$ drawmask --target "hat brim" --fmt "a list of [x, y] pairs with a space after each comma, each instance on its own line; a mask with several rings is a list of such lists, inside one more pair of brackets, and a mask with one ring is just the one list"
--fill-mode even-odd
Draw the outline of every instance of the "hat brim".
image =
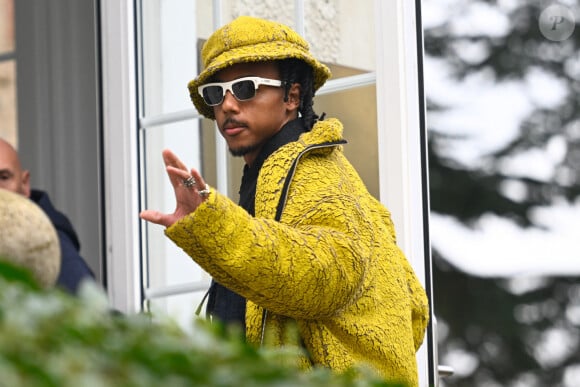
[[326, 81], [332, 75], [327, 66], [317, 60], [307, 52], [293, 44], [286, 42], [269, 42], [240, 47], [226, 51], [214, 58], [211, 62], [196, 78], [189, 82], [188, 87], [191, 99], [195, 107], [200, 114], [210, 119], [215, 119], [213, 107], [207, 105], [201, 96], [198, 92], [198, 87], [208, 82], [214, 74], [228, 67], [238, 63], [261, 62], [291, 58], [303, 60], [313, 68], [314, 84], [314, 91], [318, 90]]

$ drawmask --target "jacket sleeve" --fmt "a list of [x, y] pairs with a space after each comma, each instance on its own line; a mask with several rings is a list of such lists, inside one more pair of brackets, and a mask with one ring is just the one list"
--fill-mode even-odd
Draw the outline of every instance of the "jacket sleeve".
[[[358, 230], [370, 230], [363, 215], [356, 211], [357, 205], [346, 197], [332, 196], [308, 209], [302, 209], [307, 217], [315, 218], [316, 222], [310, 221], [303, 225], [290, 226], [268, 219], [254, 218], [226, 197], [212, 190], [210, 197], [198, 209], [167, 229], [166, 234], [218, 282], [267, 309], [279, 314], [301, 319], [332, 317], [355, 301], [360, 294], [366, 267], [369, 261], [369, 246], [371, 242]], [[348, 211], [341, 212], [336, 210], [348, 206]], [[349, 219], [344, 218], [348, 212]]]

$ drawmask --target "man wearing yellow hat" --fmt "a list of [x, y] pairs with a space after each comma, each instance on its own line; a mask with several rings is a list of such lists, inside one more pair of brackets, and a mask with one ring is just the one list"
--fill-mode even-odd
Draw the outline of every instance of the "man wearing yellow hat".
[[[370, 366], [387, 379], [415, 386], [418, 382], [415, 353], [423, 340], [429, 314], [425, 292], [405, 257], [396, 245], [395, 234], [389, 211], [370, 195], [357, 173], [343, 154], [342, 124], [337, 119], [322, 119], [312, 109], [314, 93], [331, 75], [328, 68], [311, 56], [307, 42], [288, 26], [243, 15], [216, 31], [202, 48], [203, 71], [188, 84], [192, 102], [202, 115], [215, 121], [232, 154], [243, 157], [246, 164], [240, 190], [240, 203], [236, 204], [207, 184], [196, 169], [189, 169], [169, 149], [162, 152], [178, 206], [172, 215], [146, 209], [140, 214], [143, 219], [167, 227], [165, 233], [213, 277], [207, 309], [213, 318], [245, 327], [247, 341], [259, 345], [293, 345], [304, 348], [304, 366], [326, 366], [339, 372], [363, 364]], [[291, 329], [297, 329], [298, 335], [288, 335]]]

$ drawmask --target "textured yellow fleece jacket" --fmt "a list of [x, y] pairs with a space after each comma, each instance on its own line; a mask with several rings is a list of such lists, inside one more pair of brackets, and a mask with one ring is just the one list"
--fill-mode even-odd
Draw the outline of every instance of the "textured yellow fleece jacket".
[[[429, 315], [426, 294], [407, 260], [396, 245], [395, 234], [389, 211], [368, 192], [357, 173], [344, 156], [341, 145], [322, 145], [342, 138], [342, 125], [337, 119], [327, 119], [316, 124], [310, 132], [302, 134], [298, 141], [287, 144], [276, 151], [265, 161], [258, 178], [254, 217], [225, 196], [212, 189], [210, 196], [198, 209], [167, 229], [166, 234], [218, 282], [247, 298], [246, 333], [249, 342], [260, 344], [265, 336], [265, 345], [302, 345], [307, 349], [310, 363], [342, 371], [356, 364], [367, 363], [387, 379], [400, 381], [416, 387], [418, 380], [415, 353], [423, 339]], [[280, 222], [274, 220], [283, 185], [288, 177], [291, 181]], [[302, 344], [285, 333], [292, 324], [297, 327]], [[297, 164], [292, 177], [287, 175], [296, 159]]]

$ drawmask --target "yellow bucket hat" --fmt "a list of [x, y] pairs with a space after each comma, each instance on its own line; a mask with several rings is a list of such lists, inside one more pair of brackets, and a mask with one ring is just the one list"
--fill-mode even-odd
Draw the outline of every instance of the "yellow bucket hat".
[[198, 87], [206, 83], [214, 74], [223, 69], [237, 63], [256, 62], [294, 58], [302, 60], [313, 68], [314, 80], [314, 90], [320, 88], [331, 75], [330, 70], [311, 55], [308, 43], [298, 34], [288, 26], [278, 23], [262, 19], [246, 16], [240, 16], [228, 24], [215, 31], [205, 43], [201, 52], [204, 70], [188, 84], [191, 99], [198, 112], [207, 118], [215, 119], [212, 107], [208, 106], [198, 92]]

